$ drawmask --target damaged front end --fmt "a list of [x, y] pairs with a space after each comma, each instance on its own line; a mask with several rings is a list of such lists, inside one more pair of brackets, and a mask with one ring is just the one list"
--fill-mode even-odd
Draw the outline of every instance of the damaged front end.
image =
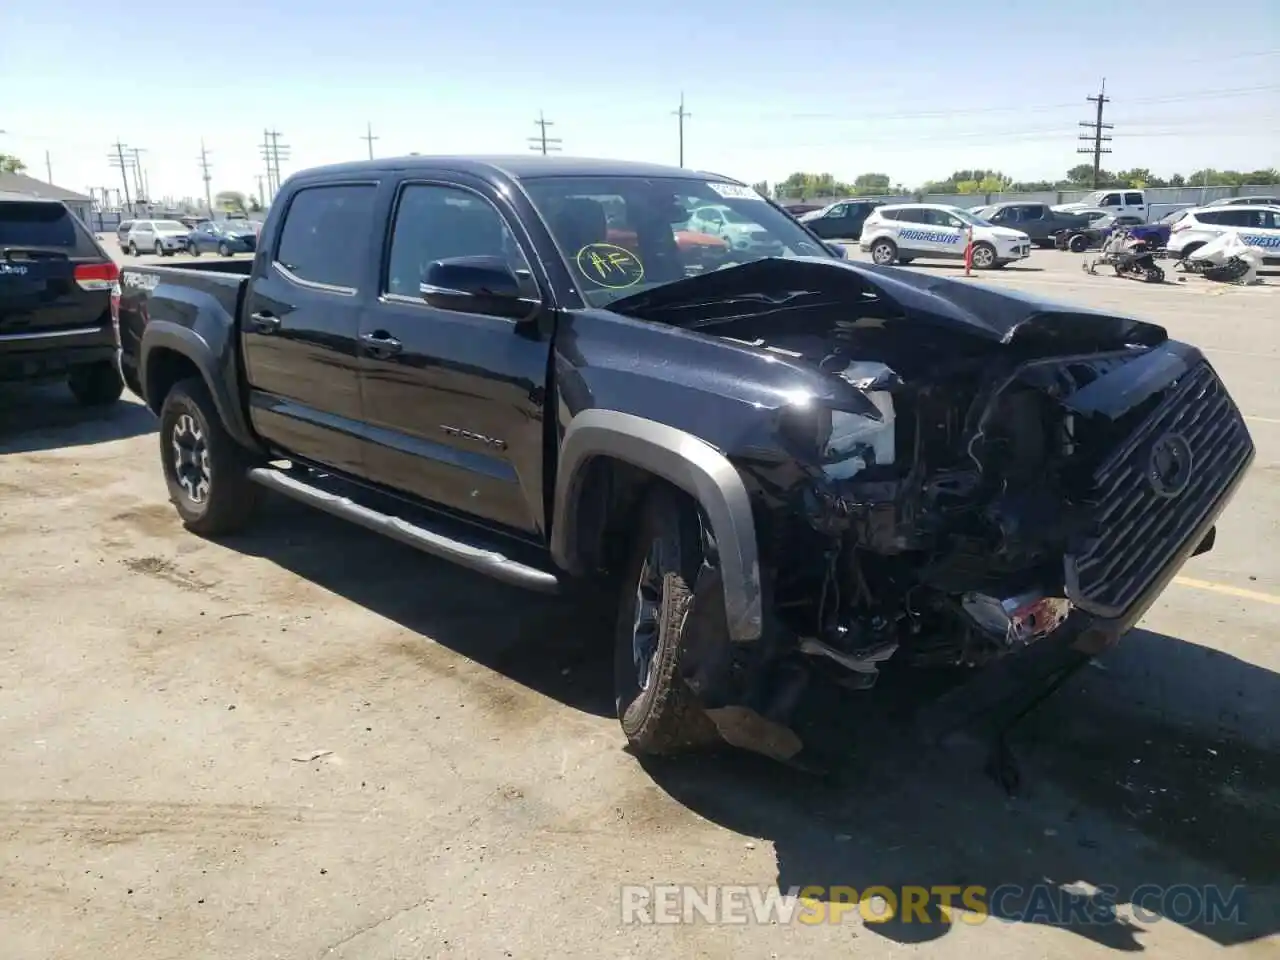
[[795, 664], [829, 671], [843, 687], [869, 689], [887, 661], [914, 666], [982, 666], [1054, 636], [1092, 632], [1110, 643], [1139, 618], [1188, 556], [1212, 543], [1212, 526], [1253, 457], [1253, 444], [1239, 412], [1207, 360], [1193, 347], [1168, 340], [1159, 327], [892, 270], [764, 260], [750, 276], [709, 278], [701, 287], [630, 305], [638, 316], [685, 325], [756, 349], [776, 360], [824, 372], [831, 390], [785, 397], [772, 412], [771, 442], [728, 451], [753, 495], [769, 635], [755, 655], [731, 651], [706, 602], [695, 608], [687, 679], [712, 710], [745, 697], [767, 716], [784, 724], [797, 683], [767, 682], [750, 663]]

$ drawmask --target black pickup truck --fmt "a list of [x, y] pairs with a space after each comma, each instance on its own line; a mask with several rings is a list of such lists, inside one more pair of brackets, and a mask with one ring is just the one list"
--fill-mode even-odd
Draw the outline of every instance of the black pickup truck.
[[[802, 746], [789, 721], [807, 683], [821, 670], [849, 688], [871, 687], [883, 662], [992, 668], [1049, 645], [1089, 654], [1109, 646], [1143, 614], [1187, 558], [1212, 546], [1214, 526], [1255, 454], [1245, 422], [1207, 359], [1155, 325], [905, 270], [848, 263], [752, 188], [719, 176], [651, 165], [558, 158], [405, 158], [324, 167], [291, 176], [273, 204], [252, 263], [123, 268], [119, 306], [123, 370], [160, 420], [160, 460], [172, 501], [186, 527], [207, 537], [233, 533], [248, 520], [260, 490], [273, 490], [501, 580], [544, 592], [608, 582], [616, 599], [615, 680], [619, 720], [637, 750], [668, 752], [715, 737], [786, 759]], [[695, 209], [723, 205], [783, 249], [780, 257], [731, 248], [687, 262], [675, 237]]]

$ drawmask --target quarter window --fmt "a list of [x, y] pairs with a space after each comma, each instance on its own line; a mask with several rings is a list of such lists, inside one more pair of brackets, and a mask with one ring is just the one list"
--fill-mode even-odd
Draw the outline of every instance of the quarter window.
[[296, 193], [288, 207], [275, 258], [276, 262], [298, 279], [355, 291], [363, 261], [360, 253], [368, 249], [368, 241], [372, 228], [372, 213], [376, 190], [374, 184], [340, 184], [305, 188]]

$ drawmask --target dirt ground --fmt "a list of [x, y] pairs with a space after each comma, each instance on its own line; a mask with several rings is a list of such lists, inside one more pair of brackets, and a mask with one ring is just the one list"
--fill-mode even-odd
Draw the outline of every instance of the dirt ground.
[[[1249, 478], [1221, 523], [1215, 551], [1191, 561], [1136, 632], [1067, 687], [1018, 734], [1026, 792], [1011, 800], [983, 772], [980, 750], [915, 751], [888, 720], [901, 690], [891, 683], [866, 695], [816, 693], [809, 732], [841, 759], [832, 777], [812, 779], [739, 754], [657, 764], [630, 756], [613, 716], [607, 642], [583, 611], [507, 589], [292, 503], [274, 499], [250, 534], [217, 544], [184, 532], [164, 495], [152, 416], [132, 399], [105, 416], [84, 415], [61, 388], [0, 388], [0, 761], [0, 958], [229, 958], [747, 958], [928, 956], [1071, 960], [1144, 949], [1155, 957], [1280, 956], [1280, 278], [1252, 290], [1083, 276], [1071, 255], [1037, 251], [1029, 263], [979, 280], [1140, 315], [1205, 348], [1248, 418], [1259, 452]], [[935, 905], [914, 922], [799, 923], [646, 925], [622, 922], [623, 884], [794, 886], [1077, 885], [1124, 903], [1143, 885], [1244, 888], [1238, 918], [1212, 924], [1170, 909], [1164, 917], [1062, 922], [993, 905], [986, 923], [945, 923]]]

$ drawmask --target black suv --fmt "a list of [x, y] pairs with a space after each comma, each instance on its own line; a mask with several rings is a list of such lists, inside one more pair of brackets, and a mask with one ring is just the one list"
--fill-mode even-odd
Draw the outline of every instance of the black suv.
[[65, 377], [75, 398], [83, 405], [108, 404], [120, 398], [123, 386], [116, 357], [118, 340], [111, 313], [112, 292], [118, 277], [118, 267], [91, 232], [61, 202], [41, 199], [0, 197], [0, 381], [30, 381]]

